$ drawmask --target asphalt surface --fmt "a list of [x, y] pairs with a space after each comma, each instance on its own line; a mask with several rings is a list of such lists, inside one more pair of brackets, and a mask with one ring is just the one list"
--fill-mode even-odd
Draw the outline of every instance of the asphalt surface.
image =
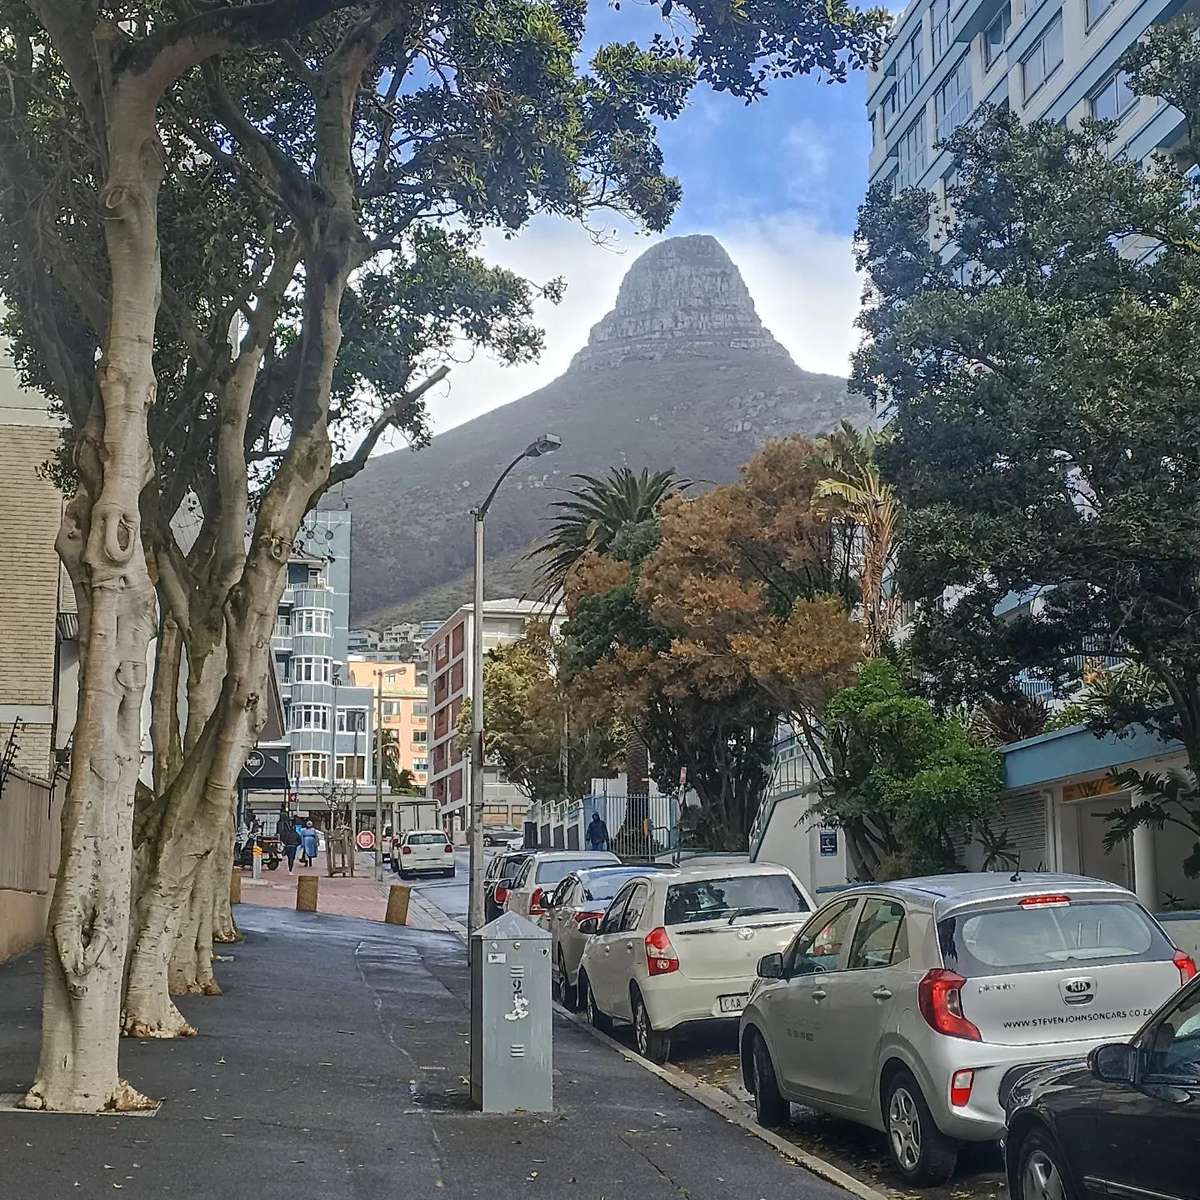
[[[411, 882], [413, 891], [417, 892], [453, 919], [465, 925], [467, 921], [469, 905], [469, 852], [465, 849], [455, 849], [456, 874], [453, 879], [415, 877]], [[485, 860], [495, 852], [489, 848], [485, 853]], [[398, 882], [399, 876], [394, 874], [393, 879]]]
[[[224, 998], [186, 999], [180, 1004], [201, 1035], [185, 1042], [124, 1044], [121, 1068], [134, 1085], [165, 1101], [155, 1117], [88, 1117], [0, 1112], [0, 1195], [50, 1200], [146, 1197], [274, 1200], [325, 1197], [371, 1200], [397, 1194], [421, 1200], [541, 1196], [591, 1200], [693, 1198], [709, 1200], [837, 1200], [846, 1196], [560, 1018], [555, 1019], [555, 1113], [551, 1116], [482, 1116], [468, 1105], [467, 974], [461, 942], [452, 936], [335, 917], [241, 905], [237, 915], [248, 937], [219, 968]], [[40, 957], [29, 954], [0, 968], [0, 1092], [20, 1092], [36, 1066]]]

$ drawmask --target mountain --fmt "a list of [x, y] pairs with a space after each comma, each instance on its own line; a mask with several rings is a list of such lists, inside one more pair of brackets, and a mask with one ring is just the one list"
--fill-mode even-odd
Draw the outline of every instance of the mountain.
[[382, 624], [391, 619], [442, 616], [467, 597], [472, 554], [470, 511], [517, 452], [544, 431], [560, 435], [564, 446], [553, 455], [519, 463], [488, 514], [486, 552], [497, 568], [489, 581], [489, 596], [520, 594], [533, 572], [519, 557], [543, 532], [550, 504], [576, 473], [604, 474], [610, 466], [669, 468], [702, 483], [726, 483], [765, 440], [797, 432], [817, 435], [844, 419], [865, 420], [865, 403], [847, 394], [845, 379], [802, 371], [761, 322], [740, 273], [716, 238], [698, 235], [663, 240], [633, 262], [621, 285], [615, 306], [595, 327], [565, 373], [544, 388], [437, 436], [425, 451], [396, 451], [373, 459], [342, 493], [353, 513], [351, 616], [356, 624]]

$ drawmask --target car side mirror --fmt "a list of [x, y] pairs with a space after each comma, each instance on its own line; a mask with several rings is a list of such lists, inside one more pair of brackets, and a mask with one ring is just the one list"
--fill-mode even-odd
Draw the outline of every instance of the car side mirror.
[[783, 954], [777, 952], [762, 956], [759, 960], [757, 966], [757, 974], [759, 978], [768, 979], [782, 979], [784, 975]]
[[590, 917], [578, 922], [578, 928], [579, 932], [589, 936], [598, 933], [600, 925], [599, 919], [594, 917]]
[[1103, 1082], [1128, 1084], [1134, 1082], [1137, 1052], [1135, 1047], [1127, 1043], [1110, 1043], [1095, 1048], [1089, 1055], [1088, 1062], [1091, 1072], [1095, 1078]]

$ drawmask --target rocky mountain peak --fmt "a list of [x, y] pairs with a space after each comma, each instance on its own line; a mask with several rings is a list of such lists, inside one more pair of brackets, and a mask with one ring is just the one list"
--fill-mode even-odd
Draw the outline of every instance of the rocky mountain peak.
[[614, 308], [592, 329], [587, 345], [573, 359], [571, 371], [603, 370], [638, 361], [679, 361], [710, 357], [727, 357], [730, 351], [745, 351], [787, 358], [787, 352], [763, 326], [740, 272], [718, 240], [707, 234], [670, 238], [649, 248], [633, 263], [622, 282]]

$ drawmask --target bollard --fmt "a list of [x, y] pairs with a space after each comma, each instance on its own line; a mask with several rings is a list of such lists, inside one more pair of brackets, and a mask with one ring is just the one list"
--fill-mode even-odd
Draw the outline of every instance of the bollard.
[[317, 912], [319, 876], [313, 875], [301, 875], [297, 879], [296, 911]]
[[257, 881], [261, 878], [262, 868], [262, 859], [263, 855], [261, 847], [256, 841], [252, 848], [252, 878]]
[[242, 877], [240, 869], [235, 867], [231, 872], [229, 899], [231, 904], [239, 904], [241, 901], [241, 883]]
[[385, 917], [385, 923], [406, 925], [409, 905], [410, 887], [403, 885], [392, 885], [389, 890], [388, 902]]

